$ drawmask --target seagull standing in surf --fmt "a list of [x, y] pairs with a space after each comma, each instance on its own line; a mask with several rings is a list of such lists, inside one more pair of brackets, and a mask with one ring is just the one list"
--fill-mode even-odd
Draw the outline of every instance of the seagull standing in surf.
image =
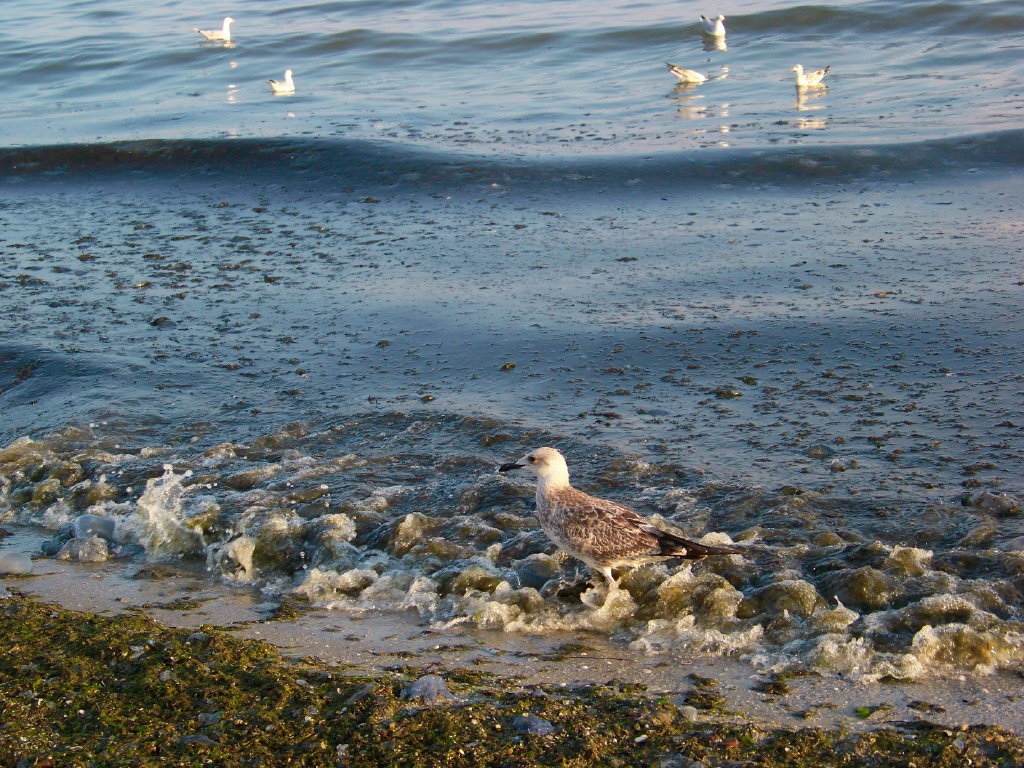
[[621, 567], [632, 567], [673, 558], [698, 559], [711, 555], [730, 555], [743, 554], [740, 550], [702, 545], [662, 530], [629, 508], [614, 502], [593, 497], [570, 486], [566, 461], [560, 452], [551, 447], [542, 447], [532, 451], [517, 461], [500, 465], [499, 472], [505, 472], [525, 468], [537, 476], [536, 514], [544, 532], [559, 548], [588, 565], [592, 571], [601, 573], [607, 581], [609, 592], [619, 589], [611, 570]]
[[713, 37], [724, 37], [726, 33], [724, 23], [725, 17], [720, 14], [716, 17], [712, 18], [707, 17], [703, 15], [700, 16], [704, 34]]
[[235, 20], [231, 17], [225, 17], [221, 30], [204, 30], [197, 28], [193, 28], [195, 32], [201, 35], [209, 41], [222, 42], [231, 42], [231, 35], [230, 26]]
[[278, 81], [271, 79], [268, 82], [274, 94], [286, 94], [295, 92], [295, 88], [292, 75], [292, 69], [285, 70], [285, 76], [283, 81]]
[[827, 66], [823, 69], [818, 70], [805, 73], [802, 65], [798, 64], [791, 68], [792, 72], [796, 73], [796, 84], [797, 88], [817, 87], [825, 87], [822, 81], [829, 70], [831, 66]]

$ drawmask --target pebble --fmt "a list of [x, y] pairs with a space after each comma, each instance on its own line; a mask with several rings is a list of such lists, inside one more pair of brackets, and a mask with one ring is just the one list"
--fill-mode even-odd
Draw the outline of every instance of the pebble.
[[427, 704], [432, 704], [445, 699], [455, 699], [448, 689], [444, 680], [439, 675], [425, 675], [401, 691], [401, 698], [411, 701], [418, 699]]
[[513, 720], [512, 725], [514, 729], [520, 732], [535, 735], [548, 735], [555, 732], [556, 728], [548, 721], [532, 714], [523, 714], [518, 716]]
[[201, 727], [205, 727], [219, 723], [222, 717], [221, 712], [214, 712], [212, 713], [202, 713], [197, 716], [197, 722]]
[[15, 552], [11, 551], [0, 554], [0, 574], [20, 574], [18, 575], [31, 574], [33, 571], [33, 564], [30, 558], [26, 555], [20, 552]]
[[87, 562], [104, 562], [109, 558], [109, 552], [106, 542], [98, 536], [93, 536], [88, 538], [74, 538], [65, 543], [56, 556], [57, 560]]
[[688, 705], [680, 707], [679, 711], [680, 717], [686, 722], [696, 722], [699, 715], [698, 711], [695, 707]]
[[113, 520], [99, 515], [89, 514], [83, 514], [76, 518], [73, 524], [73, 530], [75, 538], [88, 538], [92, 536], [98, 536], [105, 539], [112, 540], [114, 536], [115, 524]]
[[178, 741], [179, 745], [190, 745], [194, 744], [209, 745], [214, 745], [218, 743], [210, 738], [202, 734], [189, 734], [191, 735], [182, 736]]

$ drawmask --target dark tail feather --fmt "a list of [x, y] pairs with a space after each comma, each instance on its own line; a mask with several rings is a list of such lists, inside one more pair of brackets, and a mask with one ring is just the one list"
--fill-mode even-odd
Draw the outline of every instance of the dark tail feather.
[[743, 550], [703, 545], [658, 529], [654, 534], [658, 540], [660, 548], [659, 555], [669, 557], [678, 557], [686, 559], [699, 559], [707, 556], [722, 555], [744, 554]]

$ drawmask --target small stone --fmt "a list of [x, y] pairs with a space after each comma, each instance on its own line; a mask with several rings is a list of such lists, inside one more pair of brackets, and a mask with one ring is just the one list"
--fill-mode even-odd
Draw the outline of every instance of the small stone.
[[11, 551], [0, 554], [0, 574], [9, 574], [26, 575], [32, 573], [34, 567], [30, 558], [26, 555], [20, 552]]
[[532, 714], [523, 714], [518, 716], [513, 720], [512, 725], [514, 729], [522, 733], [544, 736], [554, 733], [556, 729], [553, 724], [546, 720]]
[[810, 446], [806, 449], [805, 454], [808, 458], [822, 459], [831, 457], [835, 455], [836, 451], [827, 445], [819, 444]]
[[66, 542], [57, 554], [55, 559], [66, 561], [93, 562], [105, 562], [109, 556], [109, 552], [106, 542], [98, 536], [93, 536], [88, 538], [73, 538]]
[[167, 316], [161, 316], [150, 319], [149, 323], [151, 326], [161, 328], [171, 328], [176, 327], [177, 324]]
[[192, 734], [181, 737], [178, 741], [178, 744], [183, 746], [199, 744], [208, 746], [217, 744], [217, 742], [210, 738], [202, 734]]
[[74, 536], [78, 538], [88, 538], [91, 536], [97, 536], [111, 541], [114, 537], [115, 524], [113, 520], [99, 515], [89, 514], [83, 514], [76, 518], [73, 525]]
[[222, 717], [221, 712], [213, 712], [211, 713], [202, 713], [197, 716], [197, 721], [201, 727], [205, 727], [219, 723]]
[[685, 722], [696, 722], [699, 715], [698, 711], [695, 707], [688, 705], [680, 707], [679, 711], [681, 719]]
[[175, 679], [174, 671], [168, 670], [164, 670], [159, 673], [158, 677], [160, 681], [165, 682], [169, 682]]
[[451, 700], [455, 698], [447, 688], [444, 680], [439, 675], [425, 675], [401, 691], [401, 698], [411, 701], [419, 699], [426, 704], [432, 704], [444, 699]]
[[205, 641], [208, 639], [208, 635], [206, 633], [199, 631], [190, 634], [187, 638], [187, 642], [192, 643], [200, 643]]

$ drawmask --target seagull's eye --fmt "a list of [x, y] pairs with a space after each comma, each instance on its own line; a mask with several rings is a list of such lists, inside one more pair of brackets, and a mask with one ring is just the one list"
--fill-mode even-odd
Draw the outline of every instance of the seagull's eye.
[[530, 456], [529, 455], [528, 460], [530, 463], [534, 463], [536, 460], [537, 459], [533, 456]]

